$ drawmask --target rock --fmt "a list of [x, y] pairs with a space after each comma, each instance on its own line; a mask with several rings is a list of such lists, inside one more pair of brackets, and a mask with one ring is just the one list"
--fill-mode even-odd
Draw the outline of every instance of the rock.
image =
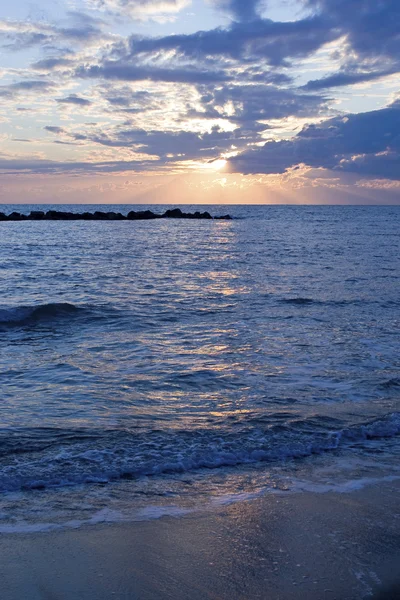
[[[42, 211], [32, 211], [28, 216], [17, 212], [13, 212], [8, 216], [0, 212], [0, 221], [41, 220], [146, 220], [164, 218], [195, 219], [212, 219], [213, 217], [206, 211], [202, 213], [198, 211], [194, 213], [185, 213], [179, 208], [174, 209], [169, 209], [162, 215], [156, 214], [149, 210], [141, 211], [130, 211], [127, 216], [111, 211], [106, 213], [101, 211], [78, 213], [50, 210], [45, 213]], [[219, 216], [214, 219], [223, 219], [232, 220], [231, 216], [227, 215]]]
[[58, 220], [62, 217], [60, 217], [61, 213], [57, 211], [54, 210], [50, 210], [46, 212], [45, 217], [46, 219], [51, 220]]
[[145, 210], [147, 211], [142, 211], [136, 212], [134, 219], [137, 220], [144, 220], [155, 219], [160, 218], [160, 215], [157, 215], [151, 211], [149, 210]]
[[51, 220], [76, 220], [80, 215], [76, 213], [51, 210], [46, 213], [45, 218]]
[[27, 218], [27, 216], [14, 211], [8, 216], [7, 220], [12, 221], [17, 221], [26, 220]]
[[44, 219], [45, 215], [46, 214], [42, 211], [31, 211], [29, 215], [28, 216], [29, 219], [35, 220], [39, 220]]
[[181, 210], [182, 209], [177, 208], [175, 209], [169, 209], [161, 216], [164, 218], [181, 218], [184, 216]]

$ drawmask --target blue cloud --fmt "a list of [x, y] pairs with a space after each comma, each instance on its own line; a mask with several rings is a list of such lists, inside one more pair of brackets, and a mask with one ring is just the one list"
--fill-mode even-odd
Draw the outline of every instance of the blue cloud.
[[337, 31], [323, 18], [317, 16], [290, 22], [275, 22], [268, 19], [259, 19], [249, 22], [234, 23], [228, 28], [219, 28], [207, 31], [201, 31], [191, 34], [179, 34], [156, 38], [131, 36], [129, 46], [129, 52], [125, 55], [125, 59], [142, 54], [149, 54], [165, 51], [173, 50], [185, 57], [200, 60], [209, 57], [228, 57], [232, 59], [242, 61], [247, 66], [254, 64], [254, 60], [264, 60], [273, 66], [284, 65], [287, 59], [296, 58], [307, 56], [329, 41], [337, 38]]
[[205, 69], [201, 69], [194, 67], [180, 67], [170, 68], [158, 67], [147, 65], [137, 66], [125, 61], [106, 61], [99, 65], [83, 66], [78, 68], [75, 73], [77, 77], [84, 78], [90, 78], [123, 81], [144, 81], [148, 80], [152, 81], [169, 82], [189, 83], [193, 84], [200, 83], [223, 82], [229, 79], [228, 75], [221, 71], [210, 71]]
[[346, 56], [339, 72], [321, 79], [308, 82], [306, 89], [313, 90], [350, 85], [355, 83], [371, 81], [400, 71], [400, 37], [399, 33], [400, 13], [400, 1], [394, 0], [305, 0], [305, 3], [330, 23], [330, 27], [345, 37], [347, 47]]
[[80, 106], [88, 106], [92, 104], [92, 102], [87, 99], [82, 97], [75, 94], [70, 94], [70, 95], [64, 98], [60, 98], [56, 100], [60, 104], [70, 104]]
[[223, 10], [226, 11], [233, 16], [234, 19], [240, 21], [254, 21], [259, 17], [258, 10], [260, 4], [260, 0], [214, 0], [214, 4]]
[[305, 164], [311, 167], [320, 167], [342, 171], [400, 180], [400, 105], [396, 103], [385, 109], [333, 118], [325, 121], [318, 125], [308, 125], [294, 139], [277, 142], [268, 142], [261, 148], [245, 152], [230, 160], [230, 171], [246, 173], [281, 173], [300, 164]]

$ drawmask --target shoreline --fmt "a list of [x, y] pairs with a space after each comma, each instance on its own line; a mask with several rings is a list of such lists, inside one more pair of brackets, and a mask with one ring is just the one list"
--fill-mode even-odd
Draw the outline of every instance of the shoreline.
[[250, 600], [258, 598], [272, 600], [355, 600], [365, 598], [387, 599], [400, 597], [400, 592], [384, 591], [400, 583], [400, 481], [373, 485], [348, 493], [325, 493], [305, 492], [282, 495], [270, 494], [217, 508], [212, 512], [191, 513], [178, 517], [167, 516], [154, 520], [126, 523], [88, 526], [77, 529], [25, 534], [1, 534], [0, 539], [0, 578], [3, 583], [1, 600], [51, 600], [168, 599], [185, 600]]

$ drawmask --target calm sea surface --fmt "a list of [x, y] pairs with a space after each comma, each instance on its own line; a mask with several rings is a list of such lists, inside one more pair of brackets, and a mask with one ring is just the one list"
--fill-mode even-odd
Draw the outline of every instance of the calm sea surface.
[[[215, 215], [229, 212], [238, 219], [231, 221], [0, 222], [0, 531], [28, 531], [52, 527], [176, 514], [265, 493], [288, 493], [305, 489], [346, 491], [378, 479], [400, 477], [400, 207], [296, 207], [201, 206]], [[127, 215], [132, 206], [89, 206], [68, 206], [68, 210], [118, 210]], [[27, 212], [39, 206], [2, 206], [3, 212]], [[166, 206], [152, 207], [162, 213]]]

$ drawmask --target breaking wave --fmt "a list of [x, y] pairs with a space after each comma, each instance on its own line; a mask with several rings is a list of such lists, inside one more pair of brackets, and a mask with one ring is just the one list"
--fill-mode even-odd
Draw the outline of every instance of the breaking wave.
[[259, 463], [298, 459], [339, 449], [345, 450], [356, 445], [359, 449], [368, 451], [368, 441], [394, 437], [400, 434], [400, 413], [396, 412], [379, 419], [341, 429], [332, 429], [331, 419], [323, 426], [319, 418], [299, 420], [285, 426], [272, 423], [262, 429], [258, 427], [249, 427], [237, 432], [207, 430], [191, 431], [183, 430], [171, 432], [161, 430], [141, 431], [111, 430], [103, 432], [97, 431], [59, 431], [55, 429], [41, 429], [16, 431], [12, 437], [5, 429], [0, 434], [0, 491], [34, 490], [83, 484], [103, 484], [115, 481], [197, 471], [201, 469], [214, 469]]

